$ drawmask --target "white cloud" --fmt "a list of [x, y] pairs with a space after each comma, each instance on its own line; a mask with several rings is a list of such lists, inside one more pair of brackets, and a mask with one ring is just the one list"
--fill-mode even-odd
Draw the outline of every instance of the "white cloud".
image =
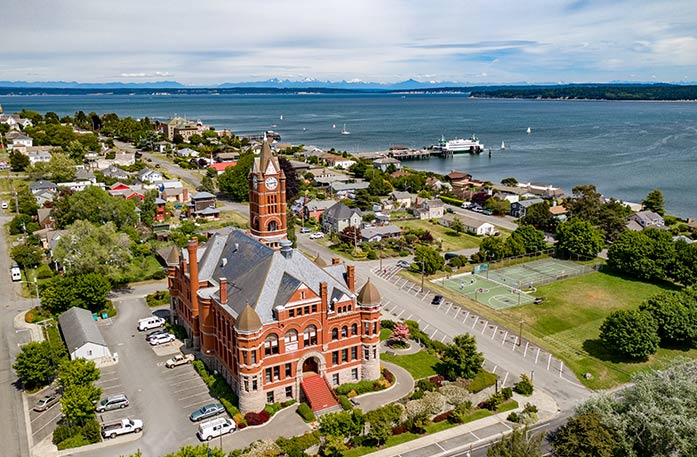
[[421, 2], [414, 0], [303, 0], [302, 6], [283, 0], [267, 0], [262, 10], [256, 1], [237, 2], [168, 0], [166, 9], [158, 2], [122, 0], [118, 3], [63, 0], [45, 8], [45, 0], [26, 0], [4, 4], [0, 27], [7, 36], [22, 37], [22, 46], [7, 46], [0, 51], [0, 79], [108, 81], [118, 78], [143, 80], [176, 79], [189, 85], [277, 78], [332, 80], [393, 81], [412, 77], [423, 80], [465, 81], [469, 78], [491, 82], [576, 80], [580, 81], [604, 81], [623, 78], [632, 73], [635, 80], [679, 80], [697, 69], [697, 17], [693, 0], [671, 0], [669, 9], [664, 3], [645, 0], [619, 0], [612, 2], [561, 0], [470, 0], [466, 6], [455, 0]]

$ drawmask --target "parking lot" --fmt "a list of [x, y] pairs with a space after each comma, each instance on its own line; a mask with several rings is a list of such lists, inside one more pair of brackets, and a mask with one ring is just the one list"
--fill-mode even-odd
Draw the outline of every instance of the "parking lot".
[[52, 385], [34, 394], [28, 396], [28, 406], [30, 410], [28, 414], [30, 423], [33, 443], [37, 443], [49, 436], [51, 436], [61, 416], [61, 406], [58, 401], [46, 410], [41, 412], [37, 412], [32, 409], [37, 401], [47, 395], [51, 394], [56, 391]]

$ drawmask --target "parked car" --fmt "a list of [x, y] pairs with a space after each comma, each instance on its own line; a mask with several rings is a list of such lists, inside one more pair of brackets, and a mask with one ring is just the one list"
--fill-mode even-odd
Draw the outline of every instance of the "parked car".
[[102, 425], [102, 436], [105, 438], [115, 438], [119, 435], [131, 433], [139, 433], [143, 429], [143, 424], [142, 420], [125, 418], [118, 421]]
[[163, 328], [164, 329], [159, 329], [149, 333], [146, 335], [145, 340], [149, 342], [150, 340], [156, 336], [169, 333], [168, 330]]
[[480, 210], [481, 214], [488, 215], [493, 215], [493, 212], [491, 210], [485, 209]]
[[36, 402], [35, 406], [33, 407], [34, 411], [40, 412], [44, 411], [48, 409], [59, 401], [60, 397], [61, 396], [56, 393], [47, 395], [42, 398]]
[[155, 316], [145, 318], [138, 320], [138, 331], [142, 331], [154, 329], [163, 326], [165, 323], [165, 319]]
[[324, 234], [321, 232], [314, 232], [316, 233], [312, 233], [309, 237], [311, 239], [317, 239], [324, 238]]
[[127, 396], [124, 394], [118, 394], [116, 395], [108, 396], [97, 403], [96, 408], [95, 408], [97, 412], [102, 412], [115, 409], [124, 408], [130, 405]]
[[190, 420], [196, 422], [208, 418], [212, 417], [225, 412], [225, 409], [223, 405], [219, 403], [213, 403], [204, 406], [192, 412], [190, 416]]
[[4, 201], [2, 203], [2, 209], [8, 209], [8, 202]]
[[435, 295], [431, 303], [434, 305], [439, 305], [443, 303], [444, 299], [445, 298], [441, 295]]
[[224, 418], [218, 418], [210, 420], [200, 424], [197, 434], [200, 440], [205, 441], [209, 441], [212, 439], [231, 432], [236, 429], [235, 422], [231, 419], [226, 417]]
[[175, 340], [176, 338], [174, 334], [168, 333], [164, 333], [166, 334], [162, 334], [154, 336], [149, 342], [150, 345], [154, 346], [171, 342]]
[[301, 227], [300, 232], [301, 233], [311, 233], [312, 231], [312, 229], [307, 227]]
[[400, 260], [397, 262], [397, 266], [403, 268], [408, 268], [410, 267], [410, 263], [408, 261], [404, 260]]
[[195, 358], [193, 354], [187, 354], [179, 353], [169, 359], [164, 363], [167, 368], [173, 368], [177, 366], [182, 365], [193, 362]]

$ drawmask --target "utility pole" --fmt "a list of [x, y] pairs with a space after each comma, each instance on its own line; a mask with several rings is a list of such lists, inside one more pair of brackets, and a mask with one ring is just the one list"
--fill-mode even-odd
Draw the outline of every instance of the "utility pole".
[[522, 318], [519, 322], [520, 325], [519, 330], [518, 346], [520, 346], [522, 342], [522, 327], [525, 321]]

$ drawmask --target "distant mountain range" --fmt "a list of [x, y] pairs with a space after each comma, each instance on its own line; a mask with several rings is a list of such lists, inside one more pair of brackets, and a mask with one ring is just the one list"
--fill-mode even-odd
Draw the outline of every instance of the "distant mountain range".
[[477, 83], [446, 81], [420, 81], [412, 79], [394, 83], [386, 83], [366, 82], [357, 80], [345, 81], [323, 81], [314, 79], [294, 80], [282, 80], [274, 78], [269, 80], [205, 85], [185, 85], [176, 81], [138, 82], [117, 82], [91, 83], [71, 81], [42, 81], [38, 82], [16, 81], [0, 81], [0, 88], [35, 89], [94, 89], [98, 90], [113, 89], [183, 89], [187, 90], [204, 89], [270, 88], [275, 89], [341, 89], [355, 91], [367, 90], [374, 91], [426, 90], [431, 89], [456, 88], [464, 89], [476, 87], [555, 87], [571, 85], [583, 86], [592, 85], [642, 85], [647, 83], [625, 82], [614, 81], [610, 83], [565, 84], [550, 82], [533, 83], [525, 82], [517, 82], [504, 84], [498, 83], [483, 84]]

